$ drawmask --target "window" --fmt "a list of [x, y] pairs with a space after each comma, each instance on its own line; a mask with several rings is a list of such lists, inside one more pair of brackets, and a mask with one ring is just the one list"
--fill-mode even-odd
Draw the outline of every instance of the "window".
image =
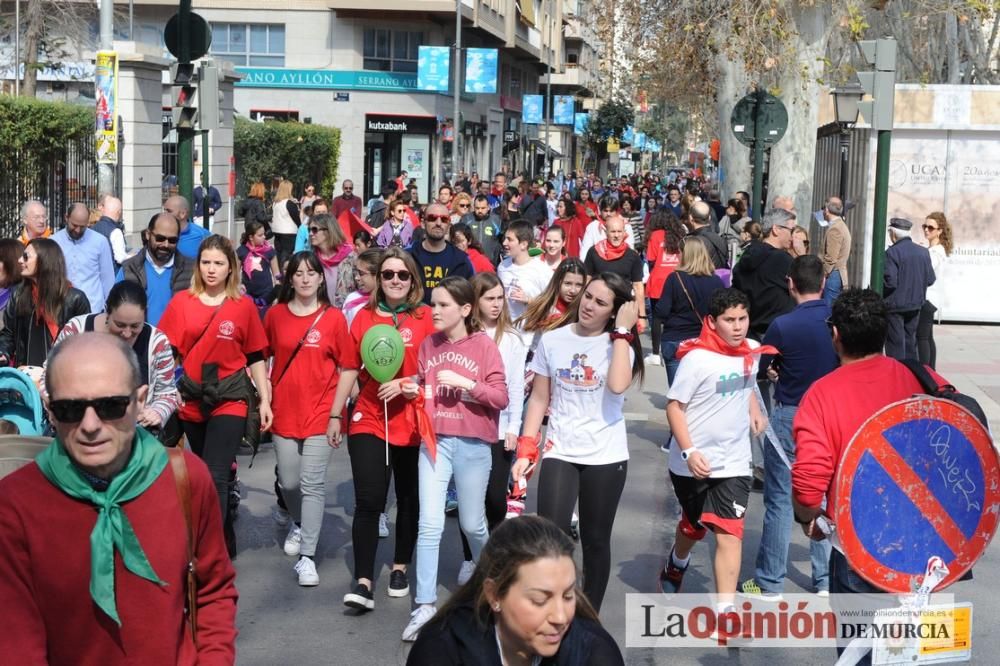
[[385, 29], [367, 28], [364, 32], [363, 55], [363, 69], [370, 70], [415, 73], [417, 69], [418, 48], [423, 40], [423, 32], [396, 31]]
[[232, 61], [236, 66], [284, 67], [285, 62], [285, 26], [278, 24], [256, 24], [212, 23], [212, 44], [211, 51], [213, 55]]

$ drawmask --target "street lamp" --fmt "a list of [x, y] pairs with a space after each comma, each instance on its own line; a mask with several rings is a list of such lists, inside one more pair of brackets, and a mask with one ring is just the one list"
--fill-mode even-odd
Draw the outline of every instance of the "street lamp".
[[840, 130], [840, 147], [841, 165], [839, 195], [842, 203], [846, 201], [849, 170], [848, 156], [849, 152], [850, 136], [849, 132], [857, 122], [859, 111], [859, 103], [864, 95], [864, 91], [859, 82], [855, 81], [833, 89], [829, 92], [834, 98], [836, 121]]

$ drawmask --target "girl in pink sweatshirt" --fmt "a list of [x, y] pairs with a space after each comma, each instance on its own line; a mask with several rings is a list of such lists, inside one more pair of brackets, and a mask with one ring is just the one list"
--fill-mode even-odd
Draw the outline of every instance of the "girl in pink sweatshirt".
[[[503, 362], [495, 341], [479, 329], [472, 316], [475, 300], [474, 287], [464, 278], [452, 276], [442, 280], [432, 293], [431, 306], [436, 333], [426, 338], [419, 349], [417, 381], [424, 393], [425, 405], [437, 437], [436, 448], [422, 443], [419, 461], [420, 514], [416, 549], [417, 565], [416, 607], [402, 637], [404, 641], [415, 641], [421, 627], [435, 614], [439, 547], [444, 527], [446, 491], [453, 474], [458, 497], [460, 525], [470, 544], [475, 561], [488, 538], [484, 501], [492, 462], [491, 447], [497, 437], [500, 411], [509, 404]], [[407, 397], [415, 397], [416, 391], [409, 389]]]

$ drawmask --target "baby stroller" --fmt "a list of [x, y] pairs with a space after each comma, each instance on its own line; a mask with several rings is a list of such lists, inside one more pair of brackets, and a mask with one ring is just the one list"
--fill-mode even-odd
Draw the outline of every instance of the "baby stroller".
[[24, 373], [14, 368], [4, 367], [0, 369], [0, 424], [3, 428], [0, 433], [0, 478], [29, 463], [50, 443], [51, 439], [42, 436], [46, 429], [45, 415], [40, 395], [33, 381]]

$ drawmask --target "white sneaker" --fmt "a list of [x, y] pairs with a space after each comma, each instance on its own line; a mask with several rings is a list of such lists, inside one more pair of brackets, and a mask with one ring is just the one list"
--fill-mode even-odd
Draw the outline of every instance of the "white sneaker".
[[649, 353], [644, 358], [644, 364], [652, 366], [662, 366], [662, 357], [658, 354]]
[[301, 543], [301, 528], [293, 523], [289, 531], [283, 546], [283, 549], [286, 554], [290, 556], [294, 556], [299, 555]]
[[379, 517], [378, 528], [378, 534], [380, 538], [387, 538], [389, 535], [389, 530], [387, 521], [388, 517], [386, 513], [381, 513]]
[[471, 578], [477, 565], [472, 561], [463, 561], [457, 577], [457, 582], [459, 586], [465, 585]]
[[286, 527], [289, 523], [291, 518], [289, 512], [277, 505], [273, 505], [271, 514], [272, 518], [277, 525], [281, 527]]
[[303, 587], [316, 586], [319, 584], [319, 577], [313, 560], [309, 557], [301, 557], [295, 565], [294, 569], [298, 576], [298, 584]]
[[436, 614], [436, 606], [425, 604], [417, 607], [411, 614], [411, 619], [402, 634], [402, 640], [406, 642], [412, 642], [416, 640], [422, 627]]

